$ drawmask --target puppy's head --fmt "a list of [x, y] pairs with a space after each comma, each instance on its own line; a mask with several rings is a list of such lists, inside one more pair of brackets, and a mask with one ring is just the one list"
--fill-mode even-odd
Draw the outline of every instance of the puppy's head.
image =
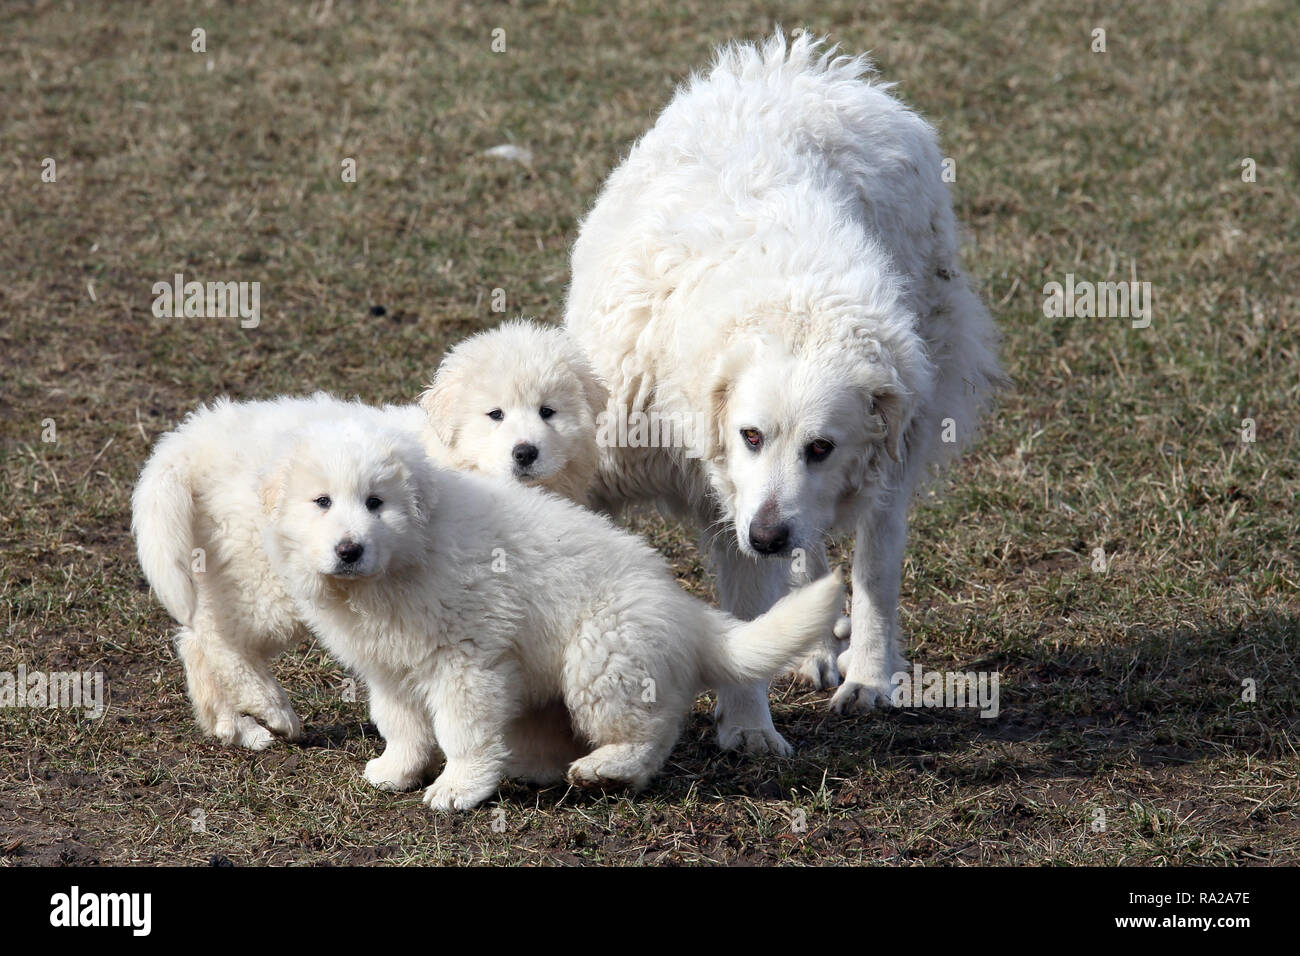
[[542, 487], [581, 501], [596, 467], [596, 417], [605, 407], [607, 392], [583, 354], [563, 330], [518, 319], [464, 340], [447, 354], [420, 402], [455, 466]]
[[722, 357], [711, 395], [712, 441], [706, 460], [711, 481], [732, 525], [739, 550], [749, 556], [782, 556], [815, 546], [870, 479], [887, 468], [886, 455], [896, 463], [905, 456], [905, 435], [913, 410], [913, 396], [931, 372], [919, 343], [906, 345], [903, 356], [868, 335], [854, 333], [840, 341], [804, 347], [797, 351], [767, 339], [744, 345]]
[[403, 433], [366, 430], [353, 423], [322, 423], [303, 432], [293, 447], [263, 480], [261, 491], [263, 507], [269, 517], [271, 550], [295, 580], [306, 581], [362, 579], [380, 575], [412, 559], [424, 543], [422, 531], [437, 494], [432, 472], [422, 449]]

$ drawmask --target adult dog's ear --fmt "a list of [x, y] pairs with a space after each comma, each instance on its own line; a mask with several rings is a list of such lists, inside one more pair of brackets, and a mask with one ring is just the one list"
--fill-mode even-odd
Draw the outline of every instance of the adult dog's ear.
[[456, 435], [456, 413], [454, 396], [461, 374], [459, 368], [445, 360], [435, 374], [432, 384], [420, 395], [419, 404], [426, 414], [429, 424], [437, 438], [449, 449], [453, 446]]
[[[883, 429], [885, 450], [894, 462], [900, 462], [905, 452], [905, 439], [914, 409], [913, 396], [923, 393], [933, 373], [933, 367], [926, 356], [921, 342], [913, 333], [896, 334], [883, 342], [877, 329], [861, 327], [854, 329], [850, 348], [859, 360], [857, 382], [864, 389], [869, 400], [867, 414], [879, 418]], [[899, 319], [892, 322], [881, 320], [880, 325], [893, 325], [906, 330], [910, 328], [908, 321]]]
[[709, 393], [709, 419], [708, 442], [704, 457], [715, 460], [722, 456], [725, 450], [727, 423], [727, 408], [733, 384], [731, 377], [722, 373], [716, 377]]
[[735, 345], [719, 357], [713, 369], [712, 383], [707, 394], [708, 414], [707, 445], [704, 456], [714, 461], [724, 454], [728, 427], [728, 407], [735, 384], [747, 362], [752, 361], [754, 349]]
[[873, 393], [871, 399], [871, 414], [880, 418], [885, 432], [884, 443], [886, 451], [895, 462], [901, 462], [903, 437], [906, 423], [904, 420], [907, 409], [905, 396], [899, 391], [892, 389], [885, 389]]

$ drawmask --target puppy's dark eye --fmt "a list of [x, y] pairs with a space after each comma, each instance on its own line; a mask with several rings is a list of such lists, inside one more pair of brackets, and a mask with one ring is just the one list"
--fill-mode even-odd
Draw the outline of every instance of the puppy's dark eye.
[[322, 510], [328, 510], [332, 504], [331, 497], [323, 495], [314, 499], [314, 503]]
[[365, 504], [367, 510], [372, 512], [376, 511], [381, 507], [383, 503], [381, 499], [375, 496], [371, 496], [366, 499]]
[[489, 418], [495, 421], [502, 421], [504, 418], [504, 412], [500, 409], [493, 409], [487, 413]]
[[827, 440], [819, 439], [813, 441], [807, 445], [805, 450], [807, 461], [811, 463], [823, 461], [834, 449], [834, 444]]
[[542, 406], [539, 410], [540, 417], [544, 420], [551, 418], [555, 413], [554, 409], [548, 406]]
[[741, 435], [748, 447], [755, 451], [762, 447], [763, 440], [763, 435], [758, 429], [752, 428], [745, 428], [740, 431]]

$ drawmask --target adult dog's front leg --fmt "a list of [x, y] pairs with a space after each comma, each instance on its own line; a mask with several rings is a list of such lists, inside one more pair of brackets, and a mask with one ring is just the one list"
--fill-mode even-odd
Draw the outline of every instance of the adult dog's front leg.
[[[748, 559], [727, 542], [716, 539], [709, 546], [717, 576], [717, 589], [721, 608], [740, 618], [750, 620], [767, 611], [785, 592], [790, 567], [786, 561], [778, 559]], [[746, 684], [721, 686], [717, 690], [717, 706], [715, 712], [719, 745], [723, 750], [742, 750], [752, 753], [772, 753], [788, 757], [794, 750], [776, 730], [772, 722], [768, 698], [768, 686], [764, 681]]]
[[[841, 681], [841, 675], [838, 669], [837, 660], [843, 645], [838, 634], [833, 631], [824, 635], [823, 642], [807, 655], [793, 670], [794, 675], [803, 682], [818, 690], [836, 687]], [[829, 572], [829, 567], [825, 544], [820, 542], [801, 552], [797, 551], [791, 565], [790, 584], [797, 589], [819, 579]]]
[[887, 502], [877, 508], [864, 512], [858, 523], [853, 563], [852, 630], [849, 649], [840, 655], [838, 664], [845, 681], [831, 700], [831, 709], [838, 713], [862, 712], [891, 703], [892, 676], [908, 666], [898, 650], [898, 599], [906, 534], [906, 515], [901, 503]]

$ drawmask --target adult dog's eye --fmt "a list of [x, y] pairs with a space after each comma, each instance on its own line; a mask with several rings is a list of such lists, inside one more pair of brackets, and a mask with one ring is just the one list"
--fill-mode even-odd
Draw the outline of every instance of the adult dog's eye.
[[329, 496], [325, 496], [323, 495], [314, 499], [314, 503], [322, 509], [320, 510], [327, 510], [331, 507], [332, 502]]
[[375, 496], [371, 496], [366, 499], [365, 504], [367, 510], [373, 512], [379, 509], [383, 503], [381, 499]]
[[819, 462], [823, 460], [833, 451], [835, 446], [832, 442], [820, 438], [809, 443], [806, 447], [806, 457], [809, 462]]
[[500, 409], [493, 409], [487, 413], [489, 418], [495, 421], [502, 421], [504, 418], [504, 412]]
[[758, 429], [752, 428], [745, 428], [740, 431], [742, 437], [750, 448], [754, 450], [761, 448], [763, 441], [763, 435]]
[[539, 410], [540, 417], [544, 420], [548, 419], [555, 414], [555, 410], [548, 406], [542, 406]]

